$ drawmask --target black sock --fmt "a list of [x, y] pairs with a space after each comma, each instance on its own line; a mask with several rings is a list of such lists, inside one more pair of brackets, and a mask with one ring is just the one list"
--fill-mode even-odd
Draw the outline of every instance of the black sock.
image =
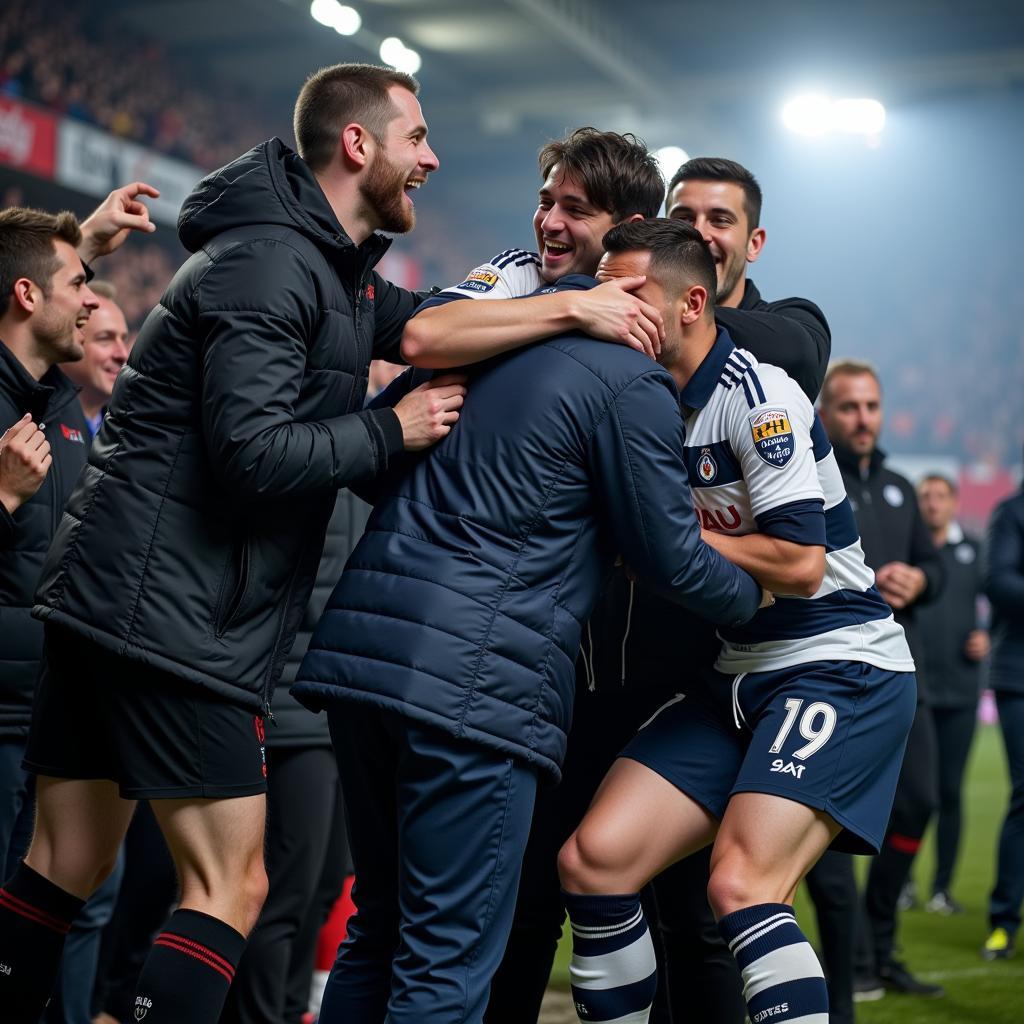
[[197, 911], [179, 908], [170, 918], [163, 931], [158, 934], [147, 958], [137, 985], [134, 1006], [134, 1019], [148, 1024], [216, 1024], [246, 942], [246, 938], [221, 920]]
[[62, 889], [22, 862], [0, 890], [0, 1006], [3, 1020], [9, 1024], [36, 1024], [53, 990], [66, 936], [84, 901]]

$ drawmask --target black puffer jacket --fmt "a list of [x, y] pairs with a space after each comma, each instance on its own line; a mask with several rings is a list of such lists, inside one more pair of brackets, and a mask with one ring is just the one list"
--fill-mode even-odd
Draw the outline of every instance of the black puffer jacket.
[[393, 410], [362, 411], [370, 356], [398, 360], [401, 330], [418, 297], [388, 283], [371, 270], [389, 243], [376, 235], [357, 248], [343, 231], [307, 165], [278, 140], [270, 140], [203, 180], [182, 207], [178, 234], [193, 256], [183, 265], [144, 324], [46, 562], [34, 612], [121, 654], [170, 672], [254, 708], [265, 707], [297, 629], [315, 578], [326, 526], [339, 488], [379, 472], [402, 446], [401, 429]]
[[0, 740], [26, 737], [42, 650], [43, 626], [31, 618], [31, 607], [42, 564], [66, 502], [85, 462], [89, 436], [75, 386], [56, 366], [36, 382], [4, 344], [0, 343], [0, 434], [28, 412], [42, 426], [50, 444], [53, 461], [41, 488], [12, 515], [0, 504]]

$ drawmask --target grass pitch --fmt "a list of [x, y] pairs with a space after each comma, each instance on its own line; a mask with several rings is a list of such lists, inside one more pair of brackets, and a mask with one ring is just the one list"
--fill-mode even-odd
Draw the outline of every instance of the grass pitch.
[[[925, 999], [889, 994], [877, 1003], [857, 1004], [858, 1024], [1021, 1024], [1024, 1020], [1024, 949], [1011, 961], [987, 963], [979, 958], [979, 949], [987, 934], [986, 900], [994, 878], [996, 842], [1009, 791], [1005, 758], [998, 726], [979, 726], [968, 767], [964, 804], [965, 821], [962, 847], [953, 887], [954, 896], [965, 907], [965, 914], [944, 918], [915, 909], [901, 915], [899, 937], [903, 958], [914, 973], [945, 986], [946, 996], [940, 999]], [[930, 835], [914, 869], [918, 893], [926, 898], [929, 894], [935, 854]], [[552, 977], [552, 987], [568, 988], [568, 941], [563, 938]], [[802, 890], [796, 904], [798, 918], [813, 942], [817, 939], [812, 905]]]

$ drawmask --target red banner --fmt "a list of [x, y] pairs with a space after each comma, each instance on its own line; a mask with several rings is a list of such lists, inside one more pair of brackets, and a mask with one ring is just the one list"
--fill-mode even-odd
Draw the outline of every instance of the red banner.
[[58, 116], [9, 97], [0, 95], [0, 164], [10, 166], [44, 179], [53, 179], [55, 170], [56, 137]]

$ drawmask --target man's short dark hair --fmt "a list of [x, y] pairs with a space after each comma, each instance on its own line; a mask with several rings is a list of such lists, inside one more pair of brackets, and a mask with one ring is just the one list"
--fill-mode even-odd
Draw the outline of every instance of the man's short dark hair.
[[651, 254], [650, 269], [667, 290], [676, 294], [696, 283], [705, 288], [709, 295], [708, 310], [712, 309], [717, 285], [715, 265], [709, 248], [702, 236], [695, 228], [685, 222], [663, 218], [652, 218], [618, 224], [607, 233], [602, 242], [607, 253], [647, 252]]
[[959, 491], [958, 486], [953, 479], [945, 474], [938, 472], [930, 472], [920, 480], [919, 487], [927, 483], [939, 482], [945, 485], [953, 496], [958, 495]]
[[0, 212], [0, 317], [7, 313], [15, 281], [21, 278], [30, 278], [49, 298], [53, 276], [60, 266], [54, 243], [60, 239], [76, 249], [81, 242], [82, 236], [78, 220], [72, 212], [64, 211], [54, 215], [34, 208], [12, 207]]
[[563, 139], [550, 142], [540, 150], [539, 159], [541, 177], [546, 180], [554, 167], [559, 164], [562, 175], [568, 173], [581, 184], [592, 203], [621, 220], [639, 213], [646, 218], [657, 216], [665, 195], [664, 180], [656, 160], [642, 141], [633, 135], [599, 131], [592, 127], [582, 127]]
[[397, 85], [416, 95], [420, 86], [414, 77], [389, 67], [354, 63], [334, 65], [320, 69], [309, 77], [300, 91], [294, 110], [293, 124], [298, 153], [314, 171], [320, 171], [329, 164], [336, 151], [341, 131], [345, 125], [354, 122], [361, 124], [379, 143], [383, 143], [387, 125], [398, 112], [388, 93], [389, 88]]
[[670, 181], [667, 192], [669, 197], [680, 182], [693, 180], [729, 182], [740, 186], [744, 194], [744, 206], [748, 222], [748, 229], [752, 230], [758, 226], [763, 199], [761, 187], [753, 174], [739, 163], [725, 158], [701, 157], [689, 160], [680, 167]]
[[856, 377], [868, 375], [874, 379], [881, 394], [882, 388], [880, 376], [874, 365], [868, 362], [852, 358], [841, 358], [831, 362], [828, 367], [823, 381], [819, 397], [819, 405], [824, 406], [830, 405], [831, 397], [831, 391], [834, 380], [839, 377]]

